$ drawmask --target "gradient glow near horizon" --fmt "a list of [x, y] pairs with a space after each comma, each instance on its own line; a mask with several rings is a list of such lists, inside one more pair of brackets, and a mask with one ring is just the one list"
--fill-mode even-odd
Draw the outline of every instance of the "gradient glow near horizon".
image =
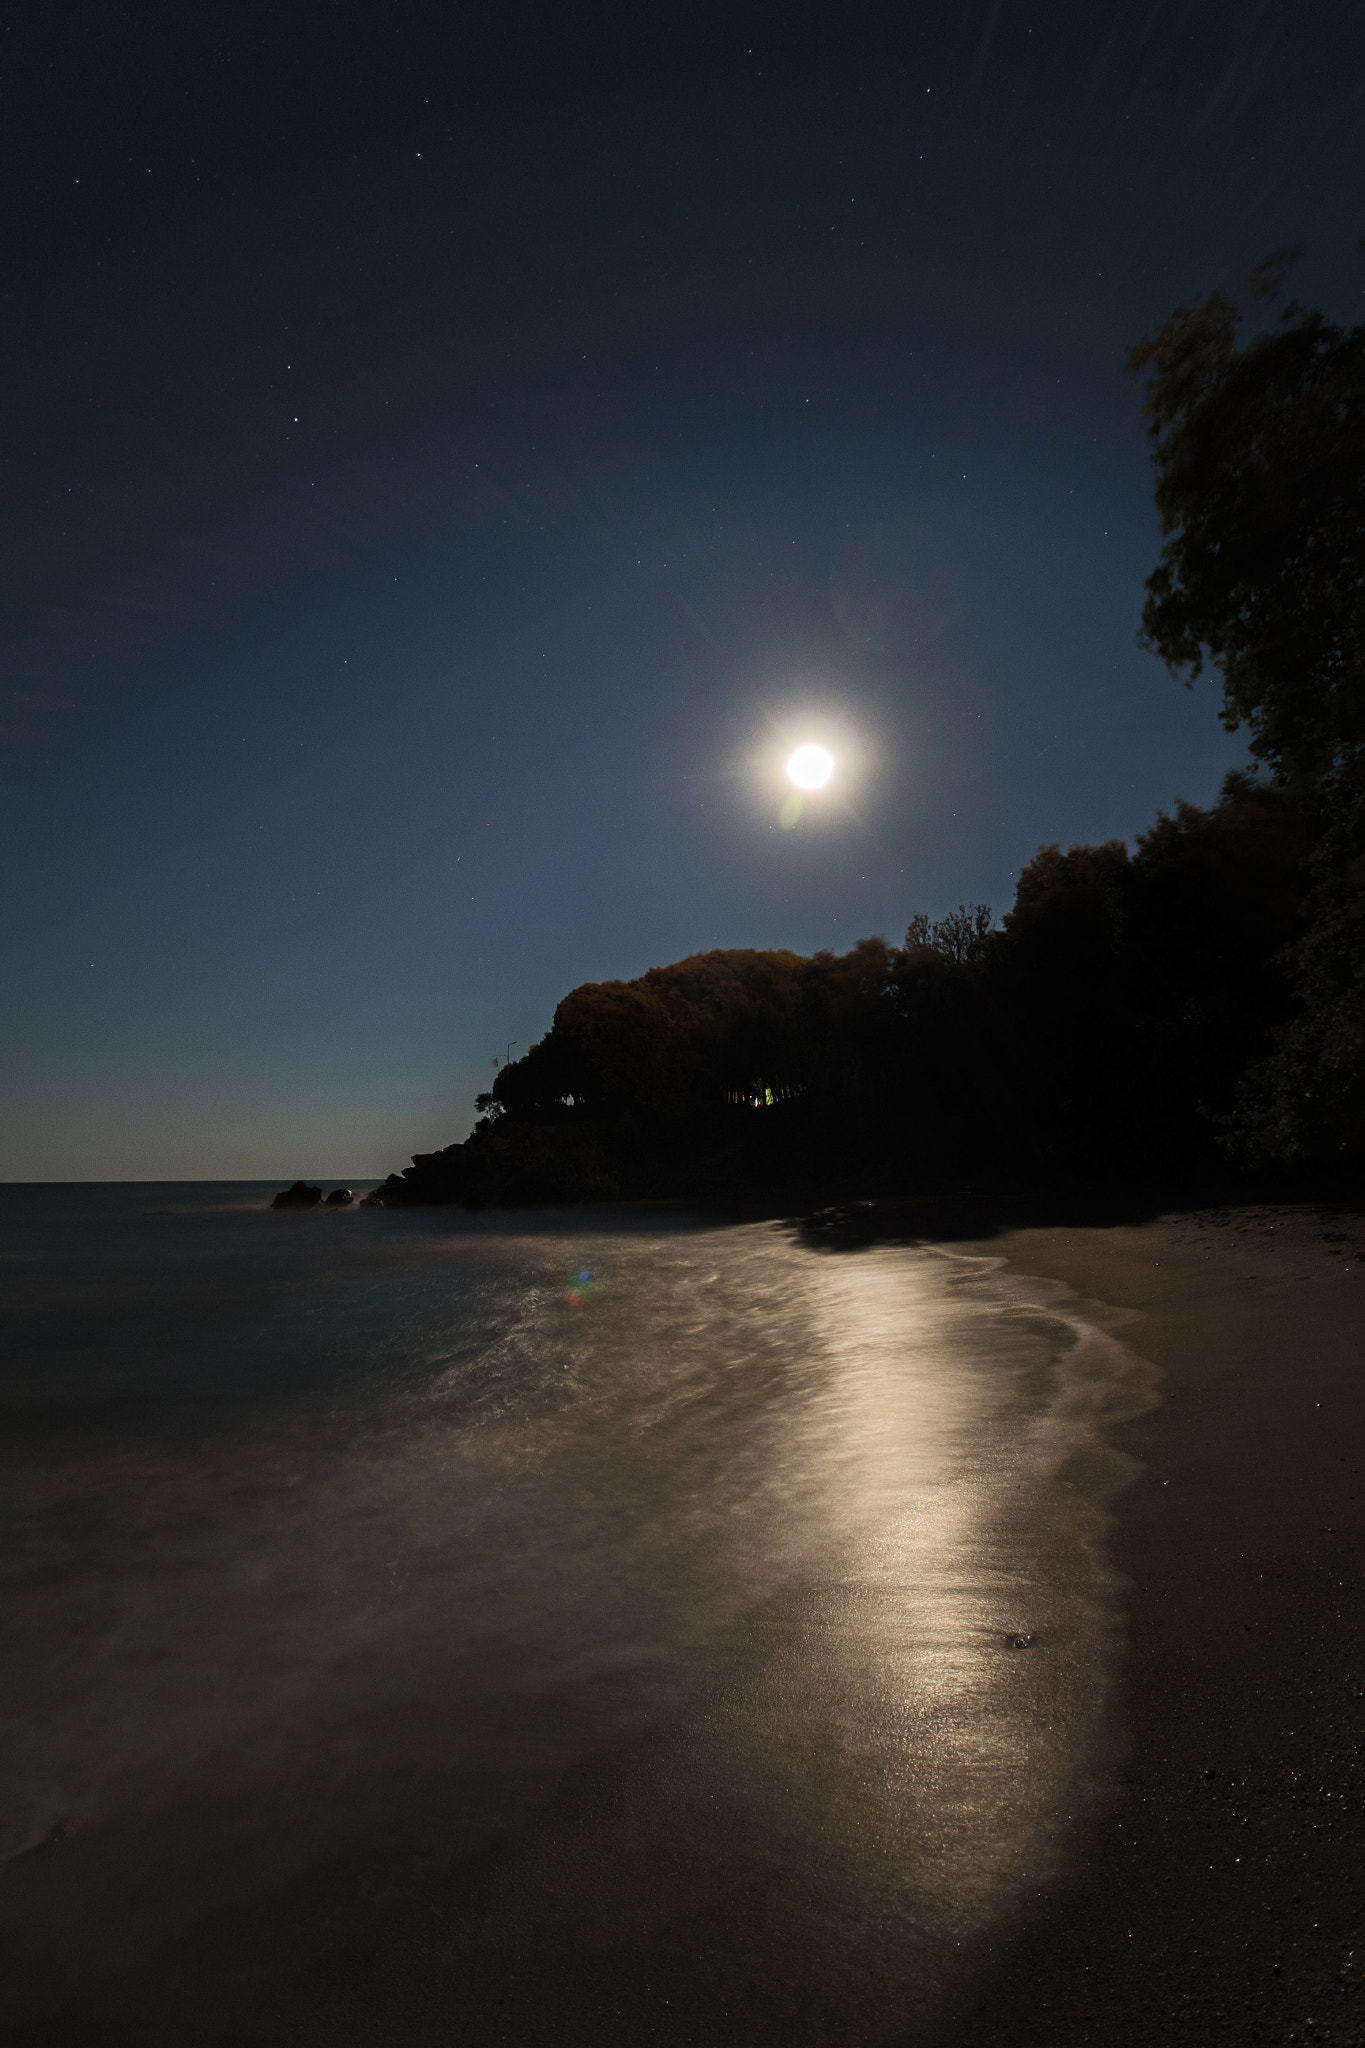
[[807, 743], [797, 748], [787, 761], [787, 774], [794, 785], [801, 790], [814, 790], [822, 787], [829, 781], [835, 766], [834, 757], [822, 746]]

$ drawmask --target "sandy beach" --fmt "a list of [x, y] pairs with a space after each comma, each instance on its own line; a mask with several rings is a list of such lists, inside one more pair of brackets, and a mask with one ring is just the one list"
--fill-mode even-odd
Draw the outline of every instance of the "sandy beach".
[[7, 1569], [19, 1624], [7, 1679], [0, 1868], [12, 1941], [0, 2026], [7, 2044], [509, 2044], [996, 2048], [1362, 2041], [1356, 1957], [1360, 1884], [1361, 1223], [1302, 1208], [1227, 1209], [1068, 1228], [893, 1202], [749, 1219], [650, 1210], [511, 1217], [278, 1217], [227, 1187], [174, 1207], [117, 1189], [16, 1204], [10, 1299]]
[[1002, 1952], [987, 1996], [952, 2031], [962, 2048], [1058, 2048], [1061, 2043], [1358, 2043], [1365, 2039], [1365, 1926], [1362, 1922], [1365, 1779], [1361, 1593], [1365, 1546], [1365, 1222], [1299, 1205], [1209, 1209], [1128, 1226], [1013, 1229], [988, 1241], [1014, 1272], [1063, 1281], [1080, 1295], [1133, 1314], [1121, 1334], [1162, 1371], [1156, 1406], [1114, 1434], [1142, 1463], [1141, 1477], [1116, 1501], [1112, 1557], [1125, 1582], [1130, 1644], [1125, 1687], [1129, 1752], [1118, 1799], [1082, 1851], [1073, 1879]]

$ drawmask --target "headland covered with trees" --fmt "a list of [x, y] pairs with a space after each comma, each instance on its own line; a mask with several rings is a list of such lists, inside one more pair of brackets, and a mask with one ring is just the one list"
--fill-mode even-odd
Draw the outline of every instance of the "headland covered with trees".
[[[1176, 314], [1129, 355], [1144, 385], [1164, 546], [1142, 609], [1143, 642], [1188, 682], [1209, 665], [1222, 676], [1224, 725], [1246, 731], [1256, 771], [1229, 775], [1215, 804], [1162, 813], [1135, 843], [1043, 847], [1020, 873], [1015, 901], [998, 926], [986, 905], [913, 920], [901, 944], [866, 938], [843, 955], [744, 950], [706, 952], [627, 981], [583, 985], [562, 999], [547, 1036], [499, 1073], [469, 1140], [417, 1158], [368, 1198], [375, 1202], [545, 1203], [784, 1186], [1004, 1195], [1071, 1187], [1194, 1187], [1239, 1171], [1353, 1184], [1365, 1159], [1365, 327], [1341, 328], [1296, 304], [1242, 344], [1238, 306], [1217, 294]], [[1252, 289], [1275, 301], [1293, 250], [1260, 265]]]

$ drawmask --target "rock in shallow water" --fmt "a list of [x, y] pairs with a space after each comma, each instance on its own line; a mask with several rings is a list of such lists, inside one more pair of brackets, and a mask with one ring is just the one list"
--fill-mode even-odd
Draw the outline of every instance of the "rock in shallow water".
[[290, 1188], [277, 1194], [271, 1205], [273, 1209], [311, 1209], [321, 1204], [323, 1200], [321, 1188], [297, 1180]]

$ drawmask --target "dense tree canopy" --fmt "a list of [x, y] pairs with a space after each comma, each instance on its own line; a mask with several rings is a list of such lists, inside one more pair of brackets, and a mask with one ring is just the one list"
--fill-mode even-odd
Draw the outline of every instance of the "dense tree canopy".
[[[1218, 293], [1196, 307], [1180, 309], [1130, 355], [1130, 369], [1144, 373], [1165, 548], [1149, 583], [1142, 624], [1147, 643], [1175, 669], [1197, 676], [1206, 656], [1222, 674], [1224, 723], [1249, 728], [1251, 749], [1298, 798], [1317, 830], [1305, 924], [1292, 961], [1297, 1002], [1272, 1052], [1248, 1074], [1237, 1124], [1249, 1152], [1300, 1161], [1365, 1156], [1365, 327], [1342, 328], [1293, 305], [1275, 328], [1237, 346], [1238, 307]], [[1275, 292], [1277, 259], [1268, 259], [1269, 296]]]
[[1358, 759], [1365, 745], [1365, 327], [1341, 328], [1294, 306], [1278, 326], [1237, 346], [1238, 307], [1221, 293], [1181, 310], [1130, 353], [1129, 368], [1147, 376], [1146, 398], [1164, 548], [1149, 582], [1142, 626], [1146, 643], [1174, 668], [1197, 676], [1207, 656], [1223, 677], [1225, 723], [1249, 727], [1251, 752], [1292, 783], [1318, 785]]
[[914, 917], [901, 946], [865, 939], [844, 955], [729, 950], [700, 954], [629, 981], [583, 985], [562, 999], [548, 1035], [500, 1073], [471, 1140], [418, 1160], [387, 1198], [546, 1201], [619, 1192], [654, 1193], [807, 1182], [950, 1189], [1200, 1173], [1216, 1159], [1217, 1120], [1233, 1110], [1238, 1074], [1269, 1051], [1290, 1004], [1281, 956], [1299, 931], [1307, 832], [1289, 796], [1268, 784], [1234, 775], [1213, 808], [1180, 805], [1136, 843], [1042, 849], [1021, 874], [1014, 906], [999, 929], [985, 906], [963, 906], [938, 921]]

